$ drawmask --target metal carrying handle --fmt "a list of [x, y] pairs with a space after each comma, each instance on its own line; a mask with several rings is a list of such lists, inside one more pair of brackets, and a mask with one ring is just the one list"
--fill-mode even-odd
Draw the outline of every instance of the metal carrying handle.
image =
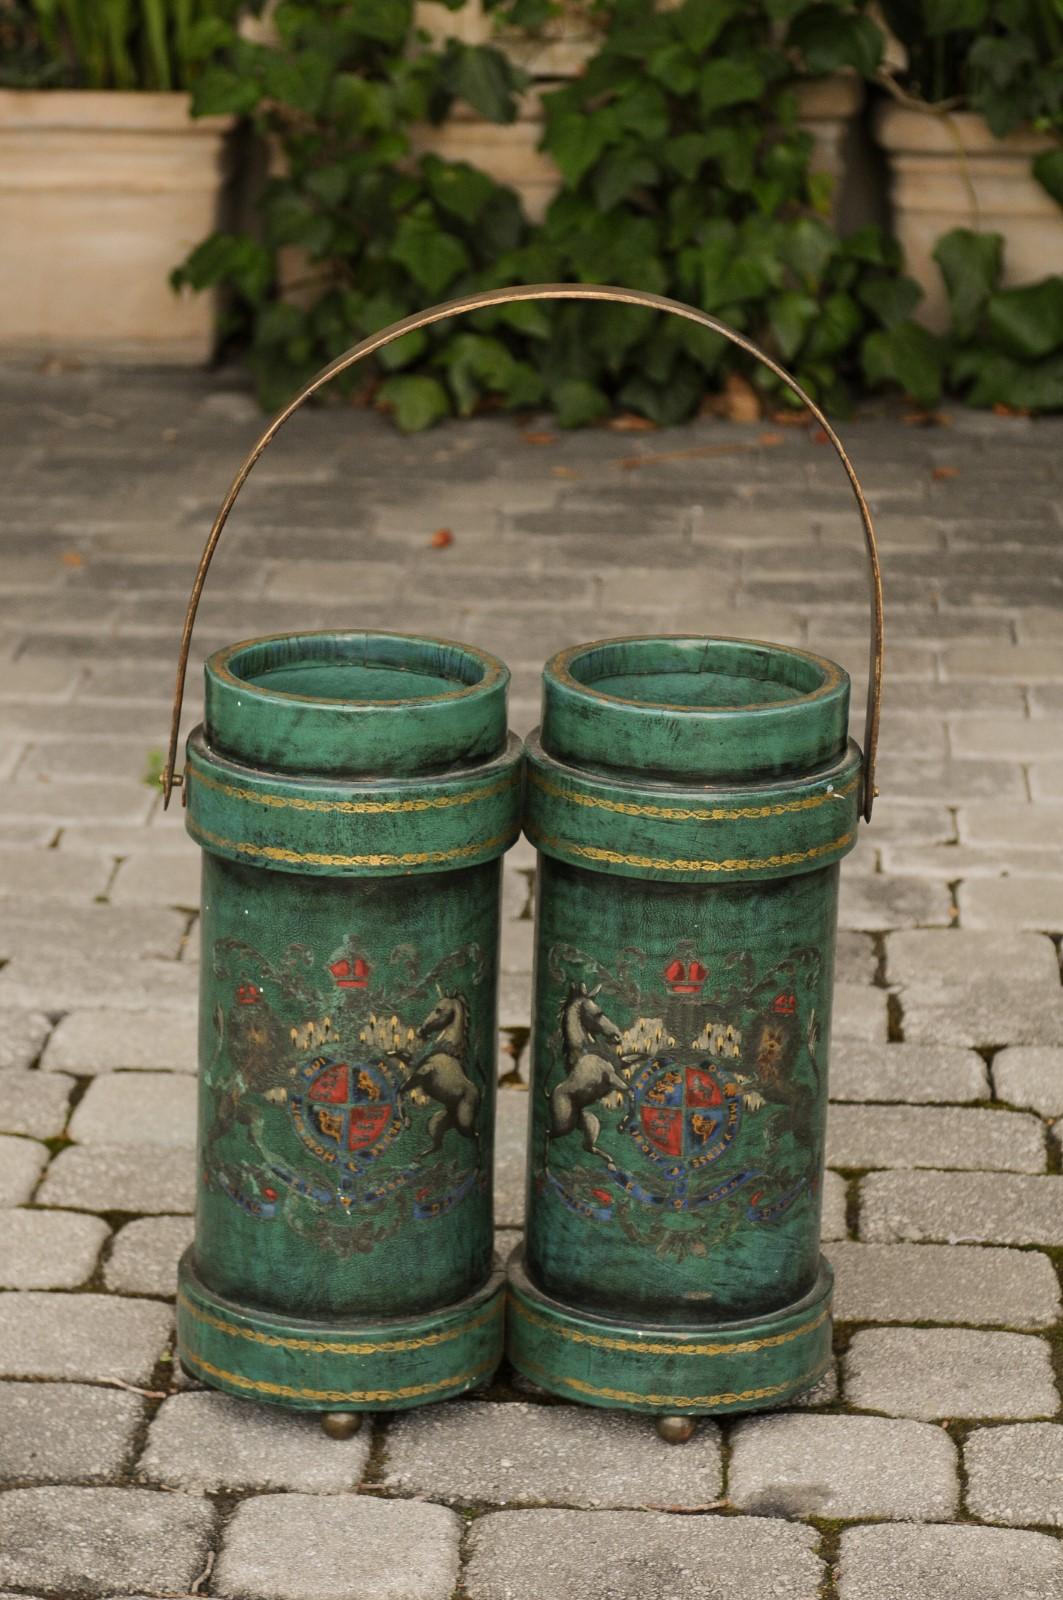
[[571, 284], [550, 284], [498, 289], [459, 298], [421, 311], [367, 337], [323, 368], [272, 420], [239, 469], [217, 515], [205, 545], [187, 605], [180, 646], [168, 754], [163, 779], [164, 806], [168, 806], [174, 785], [184, 782], [175, 769], [183, 697], [192, 632], [207, 573], [222, 532], [238, 496], [256, 462], [284, 424], [312, 396], [336, 376], [410, 332], [417, 331], [452, 316], [512, 303], [546, 300], [585, 300], [621, 303], [673, 314], [713, 331], [750, 355], [777, 376], [800, 400], [817, 421], [836, 452], [852, 487], [864, 530], [870, 573], [871, 630], [864, 749], [862, 815], [869, 821], [877, 791], [874, 783], [879, 722], [884, 634], [881, 574], [873, 525], [865, 496], [845, 449], [823, 412], [786, 370], [744, 336], [701, 310], [663, 296], [614, 286]]

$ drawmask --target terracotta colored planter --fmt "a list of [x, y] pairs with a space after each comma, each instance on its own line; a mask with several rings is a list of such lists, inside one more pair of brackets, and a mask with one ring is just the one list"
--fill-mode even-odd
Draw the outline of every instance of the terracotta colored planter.
[[950, 320], [944, 284], [931, 252], [939, 238], [953, 228], [1000, 232], [1005, 237], [1004, 284], [1025, 284], [1063, 270], [1063, 212], [1032, 176], [1030, 167], [1033, 156], [1056, 147], [1056, 141], [1031, 133], [1017, 132], [1000, 141], [991, 135], [982, 118], [969, 112], [945, 116], [888, 103], [879, 106], [875, 120], [877, 138], [889, 157], [894, 231], [904, 250], [909, 274], [921, 284], [926, 296], [917, 316], [928, 327], [940, 332]]
[[209, 295], [175, 295], [168, 282], [171, 270], [216, 226], [229, 118], [189, 119], [189, 96], [176, 93], [0, 90], [0, 350], [10, 357], [51, 355], [103, 361], [198, 364], [211, 357], [215, 307]]

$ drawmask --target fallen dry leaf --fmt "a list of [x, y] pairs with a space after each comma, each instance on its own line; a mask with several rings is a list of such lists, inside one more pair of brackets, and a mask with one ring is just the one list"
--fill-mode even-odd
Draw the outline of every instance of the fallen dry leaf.
[[760, 399], [750, 382], [739, 373], [729, 373], [725, 379], [723, 399], [724, 403], [724, 414], [730, 420], [736, 422], [751, 422], [760, 421], [762, 414], [762, 407]]
[[70, 550], [62, 553], [61, 560], [63, 565], [74, 568], [82, 567], [83, 563], [83, 558], [81, 554], [76, 551]]
[[551, 469], [551, 474], [556, 477], [570, 479], [575, 479], [580, 477], [579, 472], [572, 468], [560, 466], [556, 466]]
[[440, 528], [433, 533], [429, 542], [431, 547], [439, 549], [446, 548], [453, 544], [454, 540], [454, 535], [451, 530], [444, 528]]
[[959, 474], [958, 467], [947, 465], [933, 467], [931, 475], [933, 480], [940, 481], [956, 478]]
[[651, 419], [632, 413], [621, 413], [609, 419], [606, 425], [611, 431], [624, 432], [642, 432], [655, 431], [657, 426]]
[[779, 425], [804, 427], [809, 425], [811, 420], [810, 415], [804, 410], [797, 410], [786, 408], [773, 411], [769, 413], [770, 420]]
[[1025, 407], [1013, 407], [1002, 402], [998, 402], [993, 405], [992, 410], [995, 415], [1009, 417], [1029, 417], [1031, 413], [1030, 409]]
[[783, 442], [783, 435], [772, 432], [767, 432], [760, 435], [758, 442], [761, 446], [768, 447], [780, 446]]
[[824, 428], [818, 426], [811, 435], [811, 441], [814, 445], [821, 446], [829, 444], [829, 436]]
[[544, 446], [552, 445], [557, 443], [558, 436], [554, 433], [543, 431], [524, 431], [521, 435], [523, 442], [533, 445]]

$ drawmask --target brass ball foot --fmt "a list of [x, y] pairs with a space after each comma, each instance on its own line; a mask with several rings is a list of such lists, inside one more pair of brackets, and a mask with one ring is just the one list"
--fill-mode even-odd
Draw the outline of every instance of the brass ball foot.
[[330, 1439], [343, 1440], [351, 1438], [358, 1434], [362, 1425], [362, 1415], [356, 1412], [332, 1412], [321, 1414], [320, 1418], [322, 1430]]
[[685, 1444], [692, 1439], [697, 1429], [697, 1420], [693, 1417], [685, 1416], [668, 1415], [658, 1417], [656, 1421], [656, 1430], [660, 1438], [671, 1445]]

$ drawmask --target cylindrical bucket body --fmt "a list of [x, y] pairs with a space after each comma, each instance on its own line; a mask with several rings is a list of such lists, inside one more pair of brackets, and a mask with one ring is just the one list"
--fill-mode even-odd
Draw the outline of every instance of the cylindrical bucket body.
[[188, 830], [204, 849], [196, 1240], [181, 1263], [178, 1318], [180, 1359], [193, 1374], [228, 1392], [308, 1409], [399, 1409], [456, 1394], [489, 1376], [501, 1350], [501, 1277], [491, 1258], [499, 864], [519, 822], [520, 746], [505, 730], [506, 670], [490, 656], [446, 642], [382, 634], [307, 634], [259, 640], [221, 652], [208, 662], [205, 724], [190, 737], [185, 773]]
[[740, 641], [662, 638], [608, 641], [563, 652], [546, 669], [542, 730], [527, 746], [525, 829], [540, 851], [526, 1245], [510, 1266], [509, 1353], [516, 1367], [544, 1388], [585, 1403], [664, 1413], [708, 1413], [776, 1405], [817, 1381], [829, 1364], [831, 1278], [818, 1250], [839, 861], [856, 842], [861, 754], [847, 738], [849, 684], [840, 667], [798, 651]]

